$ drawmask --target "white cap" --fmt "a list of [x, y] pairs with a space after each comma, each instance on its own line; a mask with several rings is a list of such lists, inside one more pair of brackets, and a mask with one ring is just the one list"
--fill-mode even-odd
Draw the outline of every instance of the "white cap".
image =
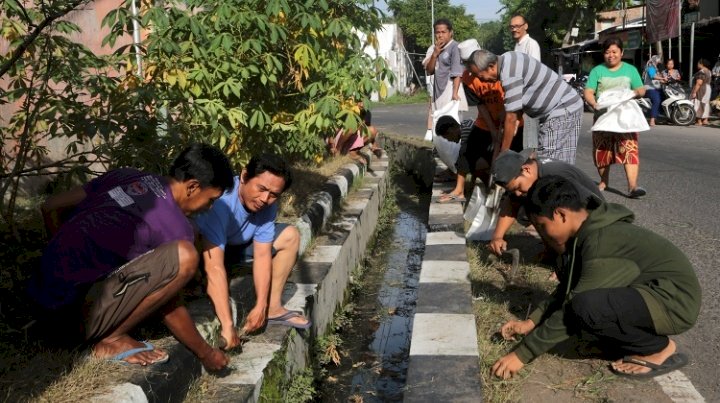
[[481, 48], [479, 44], [476, 39], [469, 39], [457, 44], [460, 51], [460, 57], [463, 62], [466, 62], [476, 50], [480, 50]]

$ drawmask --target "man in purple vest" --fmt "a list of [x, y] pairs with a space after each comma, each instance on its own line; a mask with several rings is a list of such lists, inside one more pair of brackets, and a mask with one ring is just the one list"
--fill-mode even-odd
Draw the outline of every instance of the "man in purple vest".
[[47, 229], [52, 238], [43, 253], [40, 270], [30, 283], [29, 291], [44, 317], [62, 325], [58, 337], [79, 336], [92, 347], [93, 356], [142, 366], [168, 361], [168, 353], [147, 343], [135, 340], [127, 334], [141, 321], [157, 310], [175, 337], [195, 354], [209, 371], [223, 369], [230, 362], [223, 352], [208, 345], [198, 332], [187, 310], [178, 300], [178, 293], [196, 273], [199, 257], [194, 244], [194, 230], [187, 216], [207, 208], [233, 185], [233, 174], [227, 157], [217, 148], [202, 144], [194, 144], [180, 153], [173, 163], [167, 177], [127, 168], [113, 170], [83, 185], [49, 198], [42, 208]]

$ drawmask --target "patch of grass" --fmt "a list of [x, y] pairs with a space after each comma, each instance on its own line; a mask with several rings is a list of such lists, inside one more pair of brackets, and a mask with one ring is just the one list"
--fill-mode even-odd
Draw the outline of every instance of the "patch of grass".
[[409, 95], [398, 93], [379, 102], [374, 102], [373, 105], [392, 105], [407, 104], [428, 103], [430, 99], [429, 94], [424, 89], [420, 89], [411, 95]]
[[[564, 358], [564, 349], [577, 345], [577, 341], [569, 340], [565, 346], [558, 346], [558, 355], [551, 353], [543, 354], [527, 365], [512, 380], [501, 380], [492, 376], [490, 370], [495, 361], [512, 350], [516, 341], [493, 341], [492, 337], [506, 321], [514, 319], [525, 319], [538, 303], [549, 296], [554, 290], [557, 283], [549, 278], [551, 272], [547, 266], [523, 263], [531, 261], [543, 248], [540, 240], [521, 233], [517, 224], [508, 236], [510, 247], [517, 247], [522, 255], [518, 275], [511, 286], [506, 279], [511, 265], [491, 255], [484, 244], [474, 243], [468, 246], [468, 256], [471, 269], [470, 278], [472, 284], [479, 348], [482, 353], [480, 360], [481, 376], [484, 387], [484, 402], [528, 401], [533, 398], [524, 394], [541, 391], [547, 395], [532, 395], [539, 401], [555, 396], [562, 400], [561, 396], [571, 396], [575, 399], [597, 401], [608, 401], [609, 392], [617, 383], [617, 377], [607, 372], [605, 361], [594, 359]], [[567, 353], [578, 355], [573, 347]]]
[[315, 382], [312, 368], [307, 367], [301, 372], [293, 375], [291, 384], [287, 388], [287, 393], [283, 402], [293, 403], [297, 402], [300, 403], [312, 401], [317, 393], [314, 386], [314, 382]]
[[288, 221], [299, 216], [304, 213], [309, 195], [318, 190], [324, 185], [328, 178], [334, 174], [344, 165], [353, 161], [349, 156], [342, 156], [340, 157], [330, 157], [324, 160], [320, 164], [316, 165], [304, 163], [296, 163], [292, 165], [291, 169], [293, 173], [293, 184], [281, 197], [278, 218], [282, 221]]
[[520, 265], [519, 274], [512, 286], [508, 285], [506, 278], [509, 264], [491, 257], [484, 244], [475, 243], [468, 246], [468, 260], [471, 268], [470, 277], [473, 290], [474, 310], [478, 335], [478, 347], [481, 352], [480, 367], [484, 390], [483, 401], [488, 402], [498, 402], [517, 401], [521, 398], [519, 391], [522, 384], [528, 375], [528, 371], [521, 371], [519, 375], [510, 380], [500, 380], [491, 375], [491, 368], [495, 361], [510, 351], [516, 342], [493, 342], [493, 336], [506, 321], [513, 319], [524, 319], [532, 308], [554, 288], [554, 283], [548, 281], [549, 270], [535, 265]]

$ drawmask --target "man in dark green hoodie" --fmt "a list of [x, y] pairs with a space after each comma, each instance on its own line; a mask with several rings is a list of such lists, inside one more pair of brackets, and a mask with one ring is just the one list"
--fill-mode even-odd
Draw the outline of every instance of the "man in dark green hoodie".
[[635, 377], [652, 377], [678, 369], [687, 363], [688, 359], [684, 354], [676, 352], [676, 343], [667, 336], [683, 333], [695, 324], [700, 310], [701, 290], [693, 268], [686, 256], [673, 244], [655, 233], [632, 224], [635, 215], [623, 206], [611, 203], [599, 204], [581, 194], [572, 182], [557, 176], [547, 176], [539, 179], [528, 192], [525, 207], [532, 223], [563, 257], [563, 264], [558, 273], [560, 283], [551, 298], [540, 306], [524, 321], [510, 321], [502, 326], [501, 333], [505, 339], [513, 339], [515, 335], [526, 335], [512, 352], [499, 359], [492, 367], [492, 374], [505, 379], [511, 377], [527, 363], [575, 334], [589, 333], [599, 341], [599, 347], [612, 346], [612, 353], [620, 352], [625, 357], [612, 363], [610, 368], [616, 375]]

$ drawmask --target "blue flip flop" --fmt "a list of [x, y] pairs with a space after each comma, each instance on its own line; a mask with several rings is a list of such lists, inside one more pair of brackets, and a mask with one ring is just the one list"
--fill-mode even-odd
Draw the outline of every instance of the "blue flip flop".
[[[140, 352], [151, 351], [155, 350], [155, 348], [151, 343], [143, 341], [144, 347], [140, 347], [128, 350], [124, 352], [118, 354], [112, 357], [106, 358], [107, 361], [116, 362], [126, 365], [130, 365], [132, 364], [124, 360], [125, 359]], [[169, 360], [169, 355], [166, 353], [163, 357], [154, 361], [150, 362], [150, 365], [165, 363]], [[142, 365], [140, 364], [133, 364], [136, 365]]]
[[[268, 325], [282, 325], [292, 327], [298, 329], [306, 329], [310, 328], [312, 324], [310, 320], [304, 317], [301, 311], [293, 311], [291, 310], [280, 316], [273, 317], [269, 317], [267, 320]], [[291, 321], [290, 319], [300, 317], [305, 318], [308, 323], [302, 324], [298, 324]]]

